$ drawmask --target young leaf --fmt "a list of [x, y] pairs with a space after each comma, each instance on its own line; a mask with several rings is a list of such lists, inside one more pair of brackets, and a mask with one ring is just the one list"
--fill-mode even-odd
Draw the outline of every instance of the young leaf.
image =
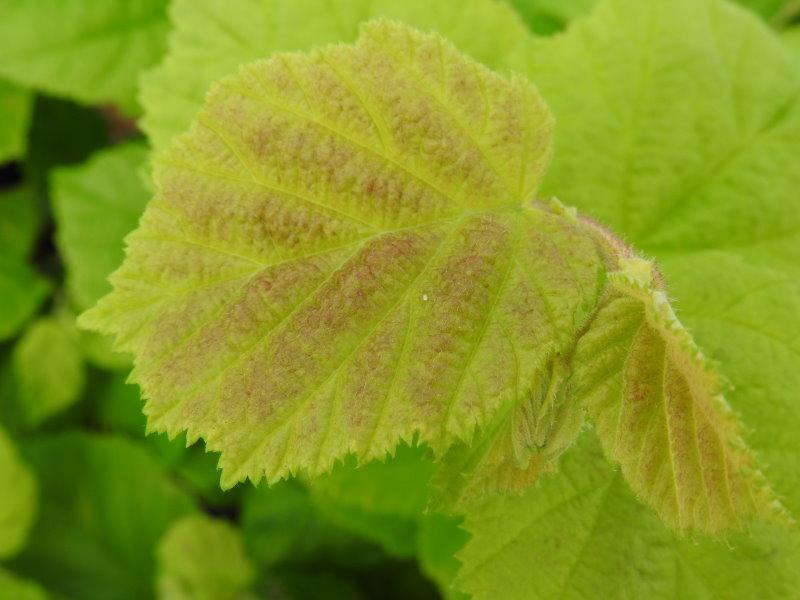
[[87, 0], [64, 0], [57, 2], [46, 0], [9, 0], [4, 3], [0, 29], [0, 53], [3, 57], [0, 67], [0, 75], [15, 83], [40, 89], [52, 94], [70, 97], [84, 103], [114, 102], [130, 113], [136, 109], [134, 94], [139, 72], [154, 63], [164, 51], [168, 24], [165, 16], [166, 0], [144, 0], [133, 2], [114, 0], [98, 3]]
[[129, 240], [127, 260], [112, 277], [115, 290], [82, 318], [86, 325], [117, 334], [119, 346], [137, 356], [134, 376], [143, 388], [151, 428], [205, 437], [211, 449], [220, 450], [224, 486], [249, 477], [275, 480], [301, 468], [313, 474], [329, 471], [334, 460], [354, 451], [361, 459], [380, 458], [417, 432], [438, 451], [467, 436], [527, 383], [547, 357], [572, 341], [600, 294], [602, 264], [596, 246], [574, 219], [560, 211], [529, 204], [549, 155], [551, 119], [534, 89], [525, 80], [500, 78], [458, 53], [438, 35], [423, 35], [387, 21], [366, 26], [357, 45], [329, 47], [307, 55], [283, 55], [252, 65], [216, 86], [192, 131], [155, 162], [158, 194]]
[[123, 260], [123, 239], [137, 224], [149, 196], [139, 172], [145, 163], [147, 152], [144, 144], [132, 142], [96, 154], [84, 165], [58, 168], [52, 176], [51, 189], [57, 229], [56, 243], [65, 262], [67, 287], [74, 302], [81, 310], [91, 306], [110, 289], [106, 278]]
[[191, 500], [144, 447], [118, 437], [77, 432], [70, 432], [49, 436], [39, 436], [21, 445], [22, 454], [38, 475], [42, 489], [40, 515], [32, 531], [27, 545], [10, 565], [20, 574], [36, 578], [60, 596], [88, 600], [128, 599], [136, 600], [153, 596], [156, 545], [173, 520], [189, 513], [193, 508]]
[[159, 598], [167, 600], [206, 600], [235, 599], [244, 600], [246, 591], [255, 579], [255, 570], [246, 553], [239, 531], [227, 522], [200, 515], [189, 515], [171, 525], [160, 542], [157, 551], [159, 566], [158, 585]]
[[[36, 516], [38, 505], [38, 486], [35, 476], [20, 457], [13, 443], [4, 430], [0, 428], [0, 487], [3, 491], [0, 497], [0, 558], [5, 559], [17, 553], [25, 544], [30, 529]], [[0, 593], [3, 585], [0, 584]]]
[[579, 341], [573, 360], [574, 393], [592, 419], [606, 454], [621, 465], [623, 473], [635, 492], [653, 506], [664, 521], [680, 531], [695, 529], [717, 532], [739, 522], [742, 517], [761, 512], [768, 517], [772, 499], [743, 442], [726, 401], [722, 381], [672, 311], [663, 290], [653, 280], [652, 265], [641, 259], [622, 259], [622, 270], [610, 275], [614, 292], [597, 313], [593, 324]]
[[0, 164], [24, 154], [27, 140], [27, 132], [32, 109], [33, 96], [30, 91], [4, 81], [0, 80], [0, 127]]
[[371, 18], [382, 16], [398, 19], [420, 29], [437, 31], [454, 43], [460, 49], [490, 67], [498, 68], [505, 65], [506, 58], [525, 47], [529, 37], [524, 25], [510, 8], [490, 0], [353, 0], [231, 0], [223, 4], [210, 0], [175, 0], [170, 7], [170, 16], [175, 28], [170, 35], [168, 54], [163, 62], [142, 77], [141, 101], [145, 111], [141, 124], [155, 150], [163, 149], [173, 137], [186, 130], [202, 106], [205, 95], [212, 82], [234, 71], [238, 66], [280, 51], [308, 50], [315, 46], [335, 42], [351, 42], [355, 40], [359, 24]]

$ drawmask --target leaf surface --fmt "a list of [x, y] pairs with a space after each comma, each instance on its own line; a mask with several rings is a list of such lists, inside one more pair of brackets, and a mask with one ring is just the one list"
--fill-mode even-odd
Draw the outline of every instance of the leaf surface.
[[155, 149], [164, 149], [171, 138], [185, 130], [202, 107], [205, 94], [212, 82], [234, 71], [238, 66], [280, 51], [307, 50], [318, 45], [335, 42], [352, 42], [356, 38], [359, 24], [371, 18], [382, 16], [401, 20], [423, 30], [435, 29], [467, 54], [493, 68], [504, 66], [507, 57], [527, 45], [528, 34], [519, 18], [505, 6], [489, 0], [464, 0], [456, 3], [445, 0], [333, 0], [321, 3], [316, 0], [234, 0], [223, 5], [213, 0], [177, 0], [171, 4], [170, 15], [175, 27], [169, 38], [169, 52], [162, 63], [142, 77], [141, 100], [146, 112], [140, 124]]
[[55, 2], [48, 0], [6, 0], [3, 7], [3, 17], [0, 21], [0, 53], [4, 57], [0, 67], [0, 75], [17, 84], [40, 89], [51, 94], [69, 97], [84, 103], [117, 103], [128, 112], [136, 111], [135, 93], [139, 72], [154, 63], [165, 50], [167, 29], [166, 0], [115, 0], [99, 3], [88, 0], [66, 0]]

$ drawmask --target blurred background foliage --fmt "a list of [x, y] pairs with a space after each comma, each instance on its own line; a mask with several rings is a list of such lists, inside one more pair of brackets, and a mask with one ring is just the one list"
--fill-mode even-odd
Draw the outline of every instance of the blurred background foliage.
[[[141, 76], [165, 59], [170, 29], [168, 1], [0, 0], [0, 483], [0, 599], [72, 598], [81, 600], [146, 597], [223, 599], [232, 598], [340, 599], [461, 597], [448, 586], [459, 565], [453, 555], [467, 538], [457, 519], [424, 514], [431, 468], [418, 449], [401, 447], [394, 459], [357, 470], [347, 463], [313, 485], [295, 479], [270, 488], [245, 483], [225, 492], [219, 489], [215, 458], [198, 443], [187, 448], [183, 439], [147, 434], [137, 387], [125, 384], [129, 360], [111, 351], [109, 340], [77, 330], [74, 317], [110, 289], [105, 278], [122, 260], [124, 235], [134, 228], [150, 194], [147, 172], [148, 143], [136, 123], [143, 114], [138, 91]], [[496, 14], [518, 14], [532, 35], [554, 35], [591, 10], [596, 0], [509, 0]], [[766, 20], [800, 51], [800, 2], [780, 0], [738, 0]], [[285, 47], [330, 39], [307, 23], [300, 32], [286, 32]], [[274, 0], [275, 12], [291, 13], [292, 0]], [[147, 74], [152, 86], [162, 85], [157, 74]], [[230, 4], [257, 5], [259, 0], [240, 0]]]

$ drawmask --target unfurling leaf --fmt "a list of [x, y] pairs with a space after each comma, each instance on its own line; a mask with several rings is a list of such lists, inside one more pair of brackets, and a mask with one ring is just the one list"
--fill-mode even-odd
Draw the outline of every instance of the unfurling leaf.
[[[142, 387], [150, 429], [204, 438], [209, 449], [221, 451], [222, 484], [228, 486], [246, 477], [275, 481], [292, 473], [320, 474], [351, 452], [362, 462], [392, 453], [400, 440], [426, 442], [443, 462], [440, 484], [455, 503], [490, 492], [524, 488], [571, 444], [583, 423], [578, 364], [584, 336], [618, 329], [608, 313], [621, 295], [631, 315], [642, 314], [640, 298], [606, 273], [618, 271], [632, 252], [558, 202], [533, 201], [551, 151], [552, 117], [535, 89], [521, 77], [502, 78], [457, 52], [447, 41], [385, 20], [365, 24], [356, 44], [325, 47], [306, 54], [282, 54], [249, 65], [215, 85], [193, 127], [153, 162], [157, 193], [128, 242], [126, 262], [110, 278], [115, 289], [82, 317], [84, 325], [116, 335], [118, 348], [135, 355], [134, 378]], [[763, 506], [760, 500], [725, 514], [710, 511], [674, 525], [716, 530]], [[725, 439], [718, 405], [705, 402], [717, 388], [702, 389], [683, 400], [698, 411], [710, 411], [710, 433]], [[729, 492], [713, 489], [709, 506], [733, 495], [761, 494], [744, 472], [730, 475], [743, 484]], [[704, 468], [745, 465], [726, 449], [708, 458]], [[669, 518], [658, 497], [633, 480], [642, 496]], [[663, 345], [672, 347], [667, 330], [653, 329]], [[679, 362], [690, 358], [682, 345], [672, 357]], [[628, 398], [621, 393], [611, 400], [623, 406]]]
[[635, 492], [655, 508], [664, 521], [678, 530], [696, 529], [714, 532], [738, 523], [742, 517], [761, 512], [766, 516], [776, 516], [784, 510], [772, 497], [746, 448], [723, 394], [724, 384], [675, 315], [648, 262], [637, 258], [620, 260], [622, 270], [609, 274], [609, 298], [597, 313], [594, 324], [580, 340], [574, 357], [575, 393], [594, 422], [597, 434], [608, 457], [621, 465], [622, 472]]

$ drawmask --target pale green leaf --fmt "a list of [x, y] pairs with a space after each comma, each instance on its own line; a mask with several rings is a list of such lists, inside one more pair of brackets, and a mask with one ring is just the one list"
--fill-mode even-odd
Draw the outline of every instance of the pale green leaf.
[[15, 346], [12, 356], [16, 398], [26, 424], [31, 427], [35, 427], [48, 418], [63, 411], [78, 399], [84, 387], [84, 367], [78, 343], [78, 333], [72, 322], [54, 317], [44, 317], [32, 323]]
[[154, 457], [143, 447], [118, 437], [77, 432], [40, 436], [21, 445], [23, 455], [39, 476], [41, 491], [40, 515], [31, 533], [27, 546], [11, 563], [15, 571], [23, 575], [37, 578], [50, 590], [65, 597], [86, 600], [138, 600], [154, 596], [156, 545], [173, 520], [192, 512], [192, 502]]
[[245, 551], [240, 532], [228, 522], [201, 515], [189, 515], [172, 524], [158, 545], [158, 597], [162, 600], [234, 600], [247, 598], [246, 591], [255, 579], [255, 569]]
[[0, 254], [11, 255], [21, 258], [27, 258], [32, 250], [40, 229], [41, 211], [36, 199], [30, 190], [25, 187], [17, 187], [0, 192]]
[[9, 253], [0, 253], [0, 340], [4, 340], [14, 335], [35, 312], [50, 290], [50, 284], [30, 267], [22, 258], [18, 258]]
[[492, 500], [470, 512], [465, 527], [473, 536], [457, 557], [464, 563], [457, 584], [476, 599], [534, 600], [604, 598], [690, 599], [741, 598], [793, 598], [800, 582], [800, 574], [796, 567], [800, 549], [800, 536], [776, 526], [760, 525], [728, 537], [726, 543], [719, 540], [677, 539], [654, 515], [634, 498], [621, 474], [609, 468], [593, 436], [588, 433], [561, 461], [558, 475], [546, 478], [522, 496], [510, 495]]
[[28, 90], [24, 89], [0, 79], [0, 163], [19, 157], [24, 154], [27, 141], [27, 132], [32, 110], [33, 94]]
[[166, 17], [166, 0], [107, 0], [100, 2], [89, 0], [5, 0], [0, 21], [0, 76], [24, 86], [37, 88], [52, 94], [70, 97], [84, 103], [117, 103], [127, 111], [136, 110], [135, 93], [139, 72], [156, 62], [165, 50], [168, 25]]
[[176, 29], [170, 34], [169, 52], [162, 63], [143, 77], [141, 99], [145, 112], [141, 125], [156, 149], [164, 148], [169, 140], [186, 129], [201, 107], [207, 90], [213, 81], [234, 71], [240, 65], [279, 51], [307, 50], [317, 45], [339, 41], [350, 42], [355, 40], [360, 23], [374, 17], [383, 16], [398, 19], [423, 30], [434, 29], [453, 42], [458, 48], [491, 67], [504, 67], [506, 57], [526, 47], [528, 35], [518, 17], [504, 5], [488, 0], [334, 0], [324, 2], [313, 0], [234, 0], [221, 4], [212, 0], [175, 0], [169, 9]]
[[47, 600], [48, 596], [43, 588], [36, 583], [16, 576], [9, 571], [0, 567], [0, 598], [7, 598], [10, 600]]
[[[193, 128], [155, 161], [156, 197], [128, 242], [126, 263], [112, 275], [113, 291], [82, 317], [85, 325], [116, 335], [119, 348], [136, 355], [133, 377], [143, 388], [150, 429], [206, 439], [208, 448], [219, 452], [223, 487], [247, 477], [273, 481], [299, 471], [318, 476], [350, 452], [361, 462], [391, 453], [399, 441], [417, 437], [441, 457], [454, 444], [472, 442], [477, 431], [491, 442], [466, 463], [503, 471], [498, 477], [477, 468], [481, 492], [524, 488], [570, 444], [580, 427], [570, 372], [576, 340], [588, 326], [605, 328], [605, 309], [619, 292], [638, 301], [637, 291], [606, 285], [605, 269], [619, 270], [630, 251], [603, 229], [557, 203], [530, 202], [549, 155], [551, 119], [533, 88], [518, 78], [499, 77], [464, 56], [437, 35], [423, 35], [395, 22], [378, 21], [365, 27], [358, 43], [258, 61], [216, 84]], [[700, 470], [727, 471], [732, 491], [714, 490], [710, 510], [688, 521], [669, 519], [673, 527], [717, 531], [765, 509], [772, 497], [759, 493], [747, 450], [731, 444], [671, 475], [677, 490], [680, 478], [701, 478]], [[709, 432], [690, 430], [685, 419], [679, 432], [705, 449], [704, 434], [726, 441], [738, 440], [719, 412], [715, 379], [686, 372], [678, 395], [652, 397], [653, 405], [710, 412]], [[660, 494], [630, 474], [637, 491], [668, 519]], [[676, 363], [692, 363], [696, 350], [687, 333], [671, 355]], [[744, 494], [757, 496], [726, 514], [718, 506]], [[656, 332], [672, 347], [669, 328]], [[650, 386], [648, 371], [633, 386]], [[495, 426], [494, 417], [505, 414], [507, 426]], [[664, 452], [668, 440], [647, 452]], [[643, 434], [630, 431], [627, 443]]]
[[150, 194], [145, 188], [140, 172], [144, 166], [147, 154], [146, 146], [138, 142], [132, 142], [97, 153], [84, 165], [56, 169], [51, 179], [51, 191], [57, 228], [56, 241], [65, 263], [67, 287], [77, 307], [84, 309], [92, 305], [111, 289], [106, 277], [123, 261], [123, 237], [135, 228]]
[[[13, 443], [4, 430], [0, 428], [0, 500], [0, 558], [4, 559], [17, 553], [25, 544], [30, 529], [36, 516], [38, 504], [38, 486], [35, 476], [19, 455]], [[0, 593], [4, 585], [0, 583]]]

